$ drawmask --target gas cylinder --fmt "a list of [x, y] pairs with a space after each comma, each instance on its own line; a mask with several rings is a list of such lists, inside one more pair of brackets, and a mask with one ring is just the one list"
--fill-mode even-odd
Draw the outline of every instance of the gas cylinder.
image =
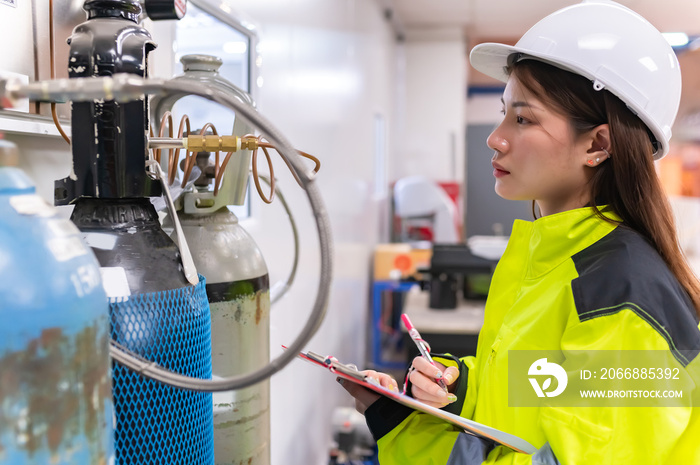
[[36, 194], [31, 180], [9, 160], [15, 150], [8, 142], [0, 140], [0, 462], [11, 465], [30, 464], [85, 465], [113, 463], [113, 405], [111, 389], [109, 350], [109, 320], [108, 305], [96, 258], [81, 239], [78, 229], [68, 220], [57, 216], [56, 210]]
[[[112, 338], [126, 349], [166, 368], [185, 375], [206, 379], [211, 377], [211, 325], [204, 277], [193, 287], [184, 278], [178, 248], [161, 228], [156, 211], [148, 199], [102, 199], [82, 198], [76, 204], [71, 218], [80, 230], [86, 243], [91, 246], [102, 268], [109, 299]], [[212, 394], [185, 391], [145, 378], [121, 365], [114, 364], [113, 383], [116, 417], [116, 464], [213, 463]]]
[[[71, 218], [95, 253], [105, 279], [109, 304], [112, 339], [125, 349], [180, 374], [206, 379], [211, 377], [211, 324], [203, 277], [186, 278], [180, 249], [161, 228], [157, 213], [148, 198], [162, 194], [161, 186], [146, 174], [148, 113], [146, 97], [126, 102], [107, 99], [72, 103], [73, 174], [56, 182], [56, 204], [75, 204]], [[117, 464], [213, 464], [213, 427], [211, 394], [186, 391], [147, 379], [121, 365], [115, 364], [113, 370], [113, 387], [116, 419], [115, 454]], [[70, 78], [103, 76], [124, 73], [147, 77], [147, 55], [155, 46], [148, 32], [137, 23], [141, 8], [139, 0], [86, 0], [84, 4], [89, 19], [75, 28], [70, 38], [69, 73]]]
[[[236, 217], [227, 207], [206, 215], [177, 213], [199, 272], [207, 276], [206, 290], [209, 301], [212, 323], [212, 373], [214, 378], [232, 376], [251, 372], [269, 362], [269, 333], [270, 289], [267, 269], [262, 254], [253, 239], [238, 222]], [[215, 464], [220, 465], [240, 464], [269, 465], [270, 461], [270, 394], [269, 379], [253, 386], [235, 391], [213, 393]]]
[[[251, 155], [249, 150], [240, 150], [226, 168], [221, 188], [215, 197], [210, 185], [211, 179], [210, 171], [206, 169], [210, 154], [206, 152], [198, 154], [198, 162], [203, 174], [195, 181], [193, 189], [183, 194], [178, 217], [197, 269], [208, 278], [206, 288], [211, 312], [212, 326], [212, 372], [214, 378], [233, 376], [251, 372], [269, 363], [269, 329], [270, 287], [267, 268], [258, 246], [227, 206], [242, 204], [245, 198]], [[251, 465], [270, 465], [270, 418], [269, 379], [250, 387], [238, 390], [213, 394], [215, 464], [220, 465], [244, 464]], [[209, 55], [186, 55], [181, 58], [185, 73], [174, 79], [205, 83], [211, 88], [228, 93], [254, 108], [254, 103], [250, 95], [223, 78], [218, 72], [223, 60]], [[153, 118], [158, 120], [182, 95], [174, 94], [162, 99], [156, 97], [152, 103]], [[253, 132], [253, 127], [236, 117], [232, 132], [239, 136]]]

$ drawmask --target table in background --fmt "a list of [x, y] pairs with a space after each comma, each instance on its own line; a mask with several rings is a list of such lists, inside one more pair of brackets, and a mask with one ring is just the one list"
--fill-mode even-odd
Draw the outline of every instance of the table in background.
[[[429, 304], [429, 293], [415, 288], [408, 291], [405, 296], [404, 311], [409, 317], [413, 324], [430, 346], [433, 353], [450, 353], [459, 357], [470, 355], [475, 355], [478, 335], [483, 325], [484, 317], [485, 300], [466, 300], [459, 297], [456, 309], [430, 309]], [[409, 361], [419, 354], [415, 344], [407, 342]], [[404, 331], [406, 340], [410, 341], [408, 334]]]

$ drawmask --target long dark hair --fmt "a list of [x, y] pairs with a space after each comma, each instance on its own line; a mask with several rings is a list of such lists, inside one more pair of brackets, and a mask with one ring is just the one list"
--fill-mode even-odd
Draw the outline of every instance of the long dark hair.
[[609, 206], [622, 218], [622, 223], [640, 233], [657, 251], [689, 295], [700, 316], [700, 284], [687, 262], [678, 242], [673, 214], [654, 167], [653, 158], [655, 140], [644, 123], [626, 107], [622, 101], [607, 90], [596, 91], [590, 81], [584, 77], [536, 60], [525, 59], [509, 63], [509, 73], [515, 76], [521, 84], [537, 98], [568, 118], [575, 135], [580, 135], [602, 124], [609, 124], [611, 158], [597, 166], [590, 182], [591, 204], [599, 216], [609, 221], [597, 207], [603, 203]]

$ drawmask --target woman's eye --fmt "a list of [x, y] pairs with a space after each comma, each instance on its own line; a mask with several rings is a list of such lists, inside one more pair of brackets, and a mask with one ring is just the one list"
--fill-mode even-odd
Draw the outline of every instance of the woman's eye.
[[519, 115], [517, 116], [516, 117], [516, 122], [519, 124], [524, 124], [528, 121], [521, 116]]
[[506, 113], [505, 107], [504, 109], [503, 107], [500, 111], [501, 114], [505, 115]]

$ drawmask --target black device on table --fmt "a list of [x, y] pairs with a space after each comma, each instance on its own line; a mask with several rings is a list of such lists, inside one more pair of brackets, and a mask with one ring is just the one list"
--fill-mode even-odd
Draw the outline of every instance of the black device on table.
[[421, 283], [422, 289], [430, 291], [430, 301], [429, 308], [434, 309], [453, 309], [457, 307], [458, 293], [461, 291], [465, 299], [484, 299], [487, 294], [491, 276], [498, 261], [484, 258], [474, 255], [466, 244], [434, 244], [430, 268], [418, 270], [429, 278]]

